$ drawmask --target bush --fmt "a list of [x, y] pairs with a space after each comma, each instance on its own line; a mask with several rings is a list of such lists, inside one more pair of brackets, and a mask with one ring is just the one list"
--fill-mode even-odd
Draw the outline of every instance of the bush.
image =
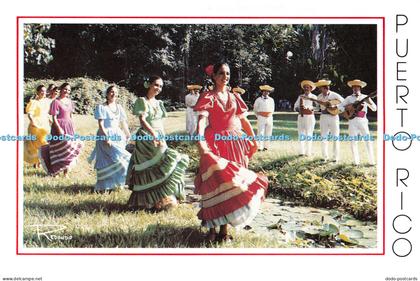
[[[58, 86], [65, 82], [69, 83], [72, 89], [70, 97], [74, 101], [76, 109], [75, 110], [77, 114], [93, 114], [95, 106], [105, 101], [105, 89], [113, 83], [102, 80], [95, 80], [88, 78], [81, 78], [75, 78], [60, 80], [43, 79], [39, 80], [27, 79], [24, 84], [24, 107], [28, 103], [30, 99], [34, 97], [36, 93], [36, 87], [41, 84], [45, 85], [47, 88], [49, 84], [54, 84]], [[119, 90], [118, 103], [122, 105], [127, 112], [131, 112], [134, 103], [136, 99], [135, 95], [123, 87], [117, 85]]]
[[285, 197], [303, 202], [303, 204], [315, 207], [336, 208], [344, 209], [358, 219], [373, 221], [377, 221], [377, 188], [376, 175], [371, 174], [361, 168], [345, 165], [329, 165], [325, 164], [320, 160], [304, 160], [301, 158], [291, 157], [277, 160], [271, 163], [264, 163], [263, 165], [253, 164], [252, 169], [257, 170], [264, 171], [268, 177], [270, 184], [269, 191], [271, 195]]

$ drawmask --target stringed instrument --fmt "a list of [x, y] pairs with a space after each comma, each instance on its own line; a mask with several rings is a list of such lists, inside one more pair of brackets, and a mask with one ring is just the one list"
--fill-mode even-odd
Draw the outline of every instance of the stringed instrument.
[[304, 108], [303, 99], [301, 98], [300, 100], [299, 113], [301, 116], [302, 118], [304, 115]]
[[334, 99], [326, 101], [322, 101], [302, 95], [301, 97], [304, 99], [310, 100], [318, 103], [325, 106], [328, 113], [334, 116], [339, 114], [339, 110], [337, 106], [337, 105], [341, 103], [341, 101], [337, 99]]
[[350, 120], [356, 117], [357, 113], [358, 112], [363, 110], [363, 103], [370, 98], [372, 98], [376, 97], [377, 93], [378, 92], [374, 91], [361, 100], [345, 106], [345, 109], [341, 114], [345, 119]]

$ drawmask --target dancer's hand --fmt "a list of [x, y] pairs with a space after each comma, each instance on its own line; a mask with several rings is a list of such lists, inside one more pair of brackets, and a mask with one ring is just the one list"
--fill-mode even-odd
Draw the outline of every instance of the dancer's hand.
[[255, 140], [253, 141], [252, 141], [248, 157], [250, 158], [257, 152], [258, 146], [257, 142]]
[[203, 145], [199, 144], [198, 147], [199, 152], [200, 156], [201, 156], [207, 153], [211, 152], [211, 150], [206, 146], [208, 145]]
[[155, 139], [153, 140], [153, 144], [155, 147], [159, 147], [163, 146], [163, 142], [161, 140]]

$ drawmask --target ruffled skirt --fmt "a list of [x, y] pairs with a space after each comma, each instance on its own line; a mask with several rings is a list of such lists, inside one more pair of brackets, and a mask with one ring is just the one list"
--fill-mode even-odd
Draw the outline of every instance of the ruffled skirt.
[[88, 159], [89, 163], [95, 160], [95, 167], [97, 174], [97, 182], [95, 186], [95, 191], [112, 190], [125, 185], [128, 165], [131, 155], [125, 148], [125, 138], [120, 130], [107, 130], [107, 136], [120, 136], [122, 141], [112, 141], [110, 145], [101, 140], [97, 141], [94, 150]]
[[[59, 173], [64, 170], [70, 170], [76, 163], [79, 155], [83, 146], [82, 141], [72, 140], [58, 140], [56, 141], [52, 141], [47, 145], [42, 146], [39, 152], [39, 156], [42, 165], [46, 171], [50, 175], [55, 175]], [[68, 139], [72, 139], [72, 136], [67, 136]]]
[[36, 137], [36, 139], [32, 141], [25, 141], [24, 144], [24, 161], [30, 164], [36, 164], [40, 163], [39, 154], [39, 150], [43, 145], [47, 145], [46, 137], [48, 133], [48, 130], [44, 128], [39, 128], [30, 125], [28, 128], [28, 134]]
[[[143, 140], [137, 140], [129, 163], [126, 182], [130, 189], [133, 191], [128, 202], [129, 207], [134, 208], [144, 208], [149, 209], [160, 205], [164, 205], [176, 199], [180, 200], [184, 200], [184, 186], [185, 188], [184, 175], [188, 166], [189, 160], [188, 156], [180, 153], [173, 149], [169, 148], [165, 145], [156, 148], [151, 141]], [[139, 129], [136, 135], [139, 139], [149, 135], [143, 129]]]
[[[242, 226], [250, 223], [257, 214], [261, 204], [266, 194], [268, 186], [268, 180], [266, 176], [252, 171], [246, 168], [248, 163], [249, 143], [245, 140], [231, 140], [224, 143], [211, 140], [205, 137], [212, 151], [201, 156], [199, 172], [195, 179], [195, 193], [201, 195], [201, 209], [198, 214], [198, 218], [202, 220], [202, 225], [209, 228], [227, 224], [234, 226]], [[238, 131], [231, 131], [229, 135], [239, 135]], [[217, 152], [220, 156], [216, 155]]]

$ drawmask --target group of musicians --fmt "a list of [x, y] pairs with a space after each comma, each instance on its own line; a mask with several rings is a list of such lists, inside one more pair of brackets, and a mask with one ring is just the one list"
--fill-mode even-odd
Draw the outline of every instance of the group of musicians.
[[[365, 142], [368, 154], [368, 161], [369, 165], [375, 165], [373, 145], [372, 137], [369, 132], [367, 114], [368, 108], [373, 111], [377, 110], [376, 106], [372, 99], [373, 95], [366, 95], [361, 93], [361, 89], [365, 87], [367, 83], [358, 79], [347, 82], [347, 85], [352, 88], [353, 93], [344, 99], [340, 94], [330, 90], [331, 81], [323, 79], [316, 82], [308, 80], [303, 80], [300, 84], [304, 94], [299, 95], [294, 105], [294, 110], [298, 112], [297, 126], [299, 138], [299, 155], [304, 156], [312, 156], [312, 149], [313, 135], [315, 124], [315, 112], [320, 112], [320, 139], [322, 142], [322, 156], [324, 161], [340, 162], [340, 133], [339, 114], [348, 120], [349, 127], [348, 132], [354, 164], [359, 166], [360, 160], [358, 148], [358, 143], [361, 139]], [[270, 95], [275, 89], [268, 85], [262, 85], [259, 87], [261, 94], [255, 101], [253, 106], [253, 110], [257, 117], [258, 136], [260, 136], [258, 143], [258, 151], [267, 151], [270, 147], [270, 137], [272, 136], [273, 124], [273, 114], [275, 110], [275, 104], [274, 100]], [[185, 102], [187, 107], [187, 119], [186, 123], [187, 131], [191, 136], [195, 133], [197, 121], [197, 114], [192, 110], [199, 97], [201, 85], [187, 85], [188, 93], [185, 98]], [[241, 94], [245, 93], [244, 89], [237, 87], [230, 90]], [[333, 150], [330, 158], [328, 146], [329, 142], [333, 142]], [[312, 93], [317, 87], [321, 93], [317, 96]]]

